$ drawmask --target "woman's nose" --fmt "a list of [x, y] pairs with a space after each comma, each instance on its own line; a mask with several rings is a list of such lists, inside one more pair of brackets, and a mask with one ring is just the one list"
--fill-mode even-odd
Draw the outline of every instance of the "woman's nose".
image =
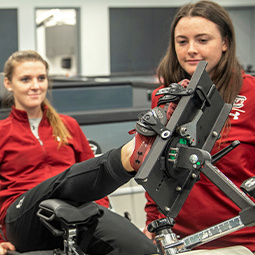
[[188, 53], [191, 54], [197, 53], [197, 48], [194, 42], [190, 42], [189, 44]]
[[31, 88], [36, 89], [40, 88], [39, 87], [39, 83], [37, 79], [33, 79], [32, 81], [32, 85]]

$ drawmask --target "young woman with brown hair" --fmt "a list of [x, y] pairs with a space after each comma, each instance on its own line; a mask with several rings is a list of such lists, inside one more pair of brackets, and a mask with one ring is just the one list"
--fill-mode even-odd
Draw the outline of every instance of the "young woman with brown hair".
[[[226, 10], [218, 4], [212, 1], [199, 1], [195, 3], [190, 3], [181, 7], [175, 16], [171, 26], [171, 37], [168, 49], [158, 68], [158, 76], [162, 86], [154, 91], [152, 95], [152, 108], [156, 107], [160, 96], [155, 95], [159, 88], [167, 87], [172, 83], [178, 82], [184, 79], [190, 79], [200, 61], [205, 60], [208, 64], [206, 70], [226, 103], [234, 104], [225, 127], [221, 134], [221, 138], [216, 143], [211, 153], [212, 155], [237, 140], [242, 143], [231, 152], [218, 161], [216, 165], [223, 173], [239, 187], [243, 181], [255, 175], [255, 135], [255, 123], [253, 119], [255, 95], [255, 77], [244, 73], [236, 56], [236, 45], [233, 24]], [[176, 223], [173, 230], [179, 237], [184, 237], [238, 215], [240, 209], [213, 185], [202, 173], [200, 180], [195, 184], [176, 219]], [[255, 253], [255, 227], [248, 227], [204, 245], [198, 248], [217, 248], [236, 245], [243, 245]], [[147, 202], [145, 209], [147, 216], [146, 226], [154, 220], [164, 217], [157, 209], [156, 205], [146, 192]], [[144, 233], [151, 238], [155, 237], [145, 228]]]

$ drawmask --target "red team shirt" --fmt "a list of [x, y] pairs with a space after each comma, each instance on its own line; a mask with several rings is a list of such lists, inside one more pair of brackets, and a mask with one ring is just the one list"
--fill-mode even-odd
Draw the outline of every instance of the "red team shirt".
[[[43, 144], [42, 146], [30, 130], [30, 126], [26, 112], [17, 109], [13, 107], [9, 117], [0, 121], [0, 210], [0, 224], [4, 227], [4, 221], [7, 210], [10, 204], [22, 194], [31, 189], [40, 183], [62, 172], [74, 164], [88, 159], [94, 157], [88, 141], [76, 120], [69, 116], [60, 114], [61, 119], [68, 129], [72, 137], [67, 145], [61, 146], [58, 150], [58, 142], [56, 142], [52, 134], [52, 128], [49, 124], [46, 118], [46, 108], [38, 129], [38, 134]], [[97, 201], [95, 201], [99, 204], [109, 208], [109, 199], [106, 197]], [[0, 234], [0, 242], [3, 241]]]

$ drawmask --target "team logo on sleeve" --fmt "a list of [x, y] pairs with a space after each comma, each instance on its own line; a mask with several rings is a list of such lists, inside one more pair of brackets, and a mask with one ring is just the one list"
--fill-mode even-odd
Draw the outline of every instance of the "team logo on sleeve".
[[238, 95], [237, 96], [234, 103], [230, 114], [228, 115], [231, 116], [232, 116], [234, 120], [238, 120], [240, 115], [241, 114], [246, 112], [242, 109], [244, 105], [244, 102], [248, 99], [244, 96]]

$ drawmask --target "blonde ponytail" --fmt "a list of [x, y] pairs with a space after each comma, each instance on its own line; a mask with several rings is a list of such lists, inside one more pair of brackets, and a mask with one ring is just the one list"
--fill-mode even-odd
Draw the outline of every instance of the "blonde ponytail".
[[53, 129], [53, 135], [55, 138], [55, 140], [59, 142], [59, 147], [63, 144], [68, 144], [68, 139], [70, 139], [72, 138], [69, 131], [68, 130], [61, 119], [59, 115], [56, 111], [52, 106], [48, 100], [48, 99], [45, 98], [42, 104], [42, 107], [47, 106], [48, 109], [47, 110], [46, 116], [49, 122]]

